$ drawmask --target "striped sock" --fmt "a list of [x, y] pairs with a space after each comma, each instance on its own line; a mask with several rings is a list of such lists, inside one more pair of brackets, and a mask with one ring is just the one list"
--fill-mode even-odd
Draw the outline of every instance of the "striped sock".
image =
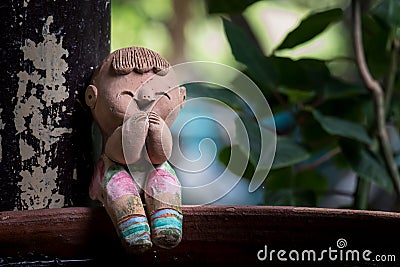
[[119, 231], [121, 241], [122, 241], [126, 249], [131, 252], [136, 253], [140, 253], [145, 251], [151, 247], [152, 243], [150, 237], [150, 231], [146, 216], [132, 215], [118, 222], [117, 226]]
[[152, 239], [155, 244], [160, 247], [165, 248], [172, 248], [178, 245], [181, 240], [182, 236], [182, 214], [177, 211], [173, 209], [162, 209], [157, 211], [151, 215], [151, 223]]
[[124, 166], [111, 161], [104, 155], [97, 165], [92, 181], [90, 189], [90, 196], [102, 202], [119, 236], [126, 251], [133, 254], [141, 253], [149, 249], [152, 245], [150, 233], [150, 229], [139, 191], [139, 188], [129, 173], [125, 170]]

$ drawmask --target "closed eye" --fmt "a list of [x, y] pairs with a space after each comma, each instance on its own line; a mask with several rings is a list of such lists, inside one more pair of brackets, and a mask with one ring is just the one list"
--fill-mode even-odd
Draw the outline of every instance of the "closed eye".
[[161, 95], [166, 96], [170, 101], [171, 99], [168, 93], [164, 92], [157, 92], [156, 95]]
[[167, 92], [157, 92], [154, 94], [158, 95], [165, 96], [170, 100], [171, 100], [171, 98]]
[[130, 91], [124, 91], [120, 93], [122, 94], [120, 95], [127, 95], [131, 97], [132, 99], [134, 96], [134, 94]]

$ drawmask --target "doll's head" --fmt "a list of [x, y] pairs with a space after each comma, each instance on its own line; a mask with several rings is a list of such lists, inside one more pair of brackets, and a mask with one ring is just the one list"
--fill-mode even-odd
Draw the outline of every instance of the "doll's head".
[[90, 107], [94, 119], [98, 124], [105, 138], [109, 137], [116, 128], [122, 125], [124, 118], [131, 116], [138, 112], [148, 112], [152, 111], [157, 113], [170, 127], [177, 116], [186, 98], [186, 91], [184, 87], [179, 87], [168, 62], [156, 52], [142, 47], [130, 47], [117, 50], [109, 55], [102, 63], [95, 72], [91, 83], [86, 90], [85, 97], [86, 104]]

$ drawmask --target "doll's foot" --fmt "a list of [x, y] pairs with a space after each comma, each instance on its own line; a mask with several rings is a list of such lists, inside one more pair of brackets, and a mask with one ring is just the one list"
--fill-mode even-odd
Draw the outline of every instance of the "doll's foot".
[[152, 239], [155, 245], [160, 247], [169, 249], [177, 246], [180, 242], [182, 238], [182, 214], [172, 209], [163, 209], [158, 211], [151, 215], [151, 225]]
[[118, 229], [120, 236], [121, 241], [127, 252], [134, 254], [142, 253], [151, 248], [152, 244], [150, 236], [150, 231], [146, 216], [131, 216], [126, 218], [118, 223]]

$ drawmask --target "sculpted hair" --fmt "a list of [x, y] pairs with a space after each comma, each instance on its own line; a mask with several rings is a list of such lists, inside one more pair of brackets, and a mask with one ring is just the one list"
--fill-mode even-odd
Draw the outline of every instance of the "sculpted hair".
[[115, 72], [122, 75], [127, 74], [133, 71], [140, 73], [145, 73], [151, 71], [151, 70], [155, 73], [161, 75], [165, 75], [170, 67], [170, 65], [162, 56], [155, 52], [149, 49], [141, 47], [130, 47], [124, 48], [118, 50], [113, 53], [112, 66]]

